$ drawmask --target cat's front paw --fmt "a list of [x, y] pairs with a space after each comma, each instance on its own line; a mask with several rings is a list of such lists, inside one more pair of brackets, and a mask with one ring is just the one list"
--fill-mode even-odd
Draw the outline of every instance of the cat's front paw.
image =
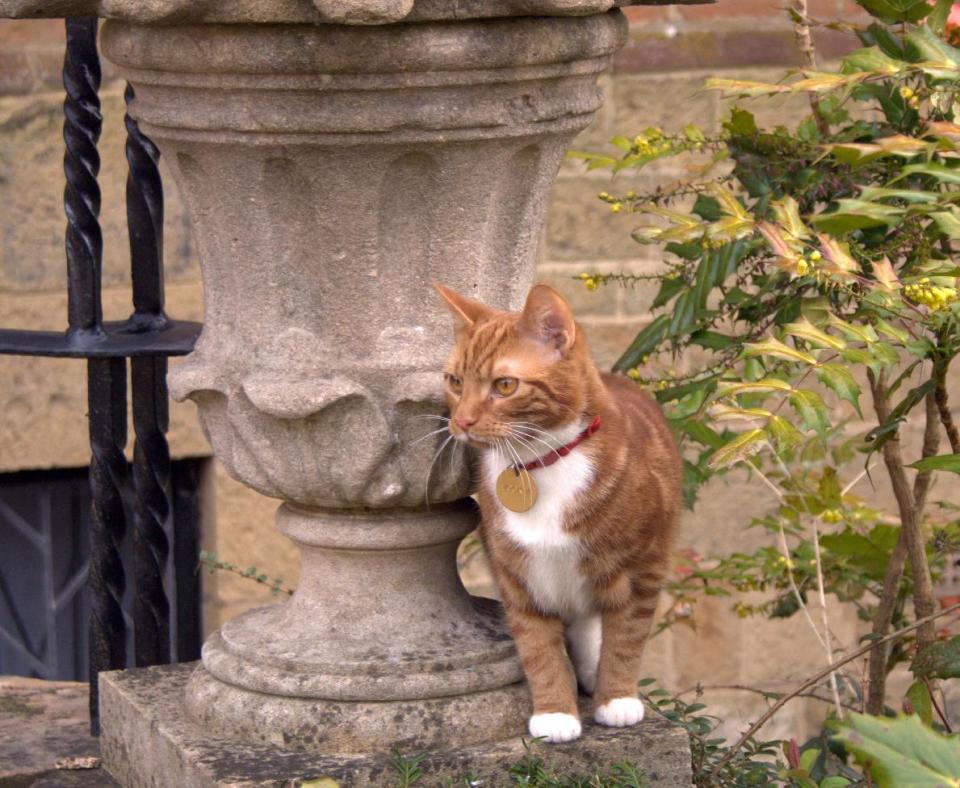
[[594, 714], [595, 721], [600, 724], [613, 727], [623, 727], [637, 724], [644, 718], [644, 708], [641, 700], [634, 697], [621, 697], [612, 699], [596, 708]]
[[529, 718], [528, 728], [531, 736], [545, 739], [551, 743], [557, 743], [571, 741], [578, 738], [581, 734], [581, 723], [575, 716], [564, 713], [547, 713], [535, 714]]

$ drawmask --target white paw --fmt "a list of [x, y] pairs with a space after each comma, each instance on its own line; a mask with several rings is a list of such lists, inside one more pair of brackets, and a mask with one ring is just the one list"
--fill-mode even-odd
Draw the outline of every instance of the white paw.
[[640, 722], [644, 716], [644, 708], [642, 703], [639, 699], [632, 697], [621, 697], [612, 699], [596, 708], [594, 715], [595, 721], [605, 726], [620, 727], [634, 725]]
[[543, 713], [530, 716], [528, 726], [531, 736], [538, 738], [543, 738], [552, 743], [572, 741], [581, 735], [581, 723], [575, 716], [564, 713]]

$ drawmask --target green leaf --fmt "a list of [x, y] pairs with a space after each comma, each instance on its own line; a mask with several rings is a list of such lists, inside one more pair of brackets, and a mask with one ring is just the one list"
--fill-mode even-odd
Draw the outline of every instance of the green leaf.
[[832, 235], [843, 235], [854, 230], [893, 225], [904, 215], [904, 208], [856, 199], [841, 199], [836, 202], [837, 209], [830, 213], [818, 214], [809, 218], [811, 224]]
[[960, 239], [960, 218], [955, 210], [932, 212], [929, 215], [936, 225], [939, 230], [950, 239]]
[[718, 202], [715, 197], [700, 193], [697, 197], [691, 211], [705, 221], [710, 222], [719, 220], [723, 215]]
[[960, 743], [957, 738], [942, 735], [925, 726], [915, 715], [903, 716], [892, 719], [850, 713], [847, 723], [835, 725], [838, 730], [836, 736], [855, 757], [858, 762], [865, 765], [880, 788], [957, 788], [960, 784]]
[[872, 46], [857, 50], [842, 59], [842, 69], [847, 72], [863, 71], [868, 72], [879, 72], [892, 75], [907, 67], [907, 64], [886, 54], [877, 46]]
[[789, 346], [772, 337], [768, 337], [760, 342], [754, 343], [745, 343], [744, 348], [744, 356], [770, 356], [796, 362], [812, 365], [817, 363], [816, 357], [809, 353]]
[[935, 162], [931, 162], [923, 164], [914, 164], [903, 167], [897, 177], [890, 181], [890, 184], [914, 175], [919, 175], [930, 176], [943, 183], [955, 185], [960, 184], [960, 170], [951, 168], [943, 164]]
[[813, 429], [823, 438], [830, 426], [828, 409], [818, 393], [804, 389], [800, 389], [793, 392], [789, 397], [790, 404], [797, 412], [806, 428]]
[[613, 370], [620, 372], [636, 367], [646, 355], [650, 354], [660, 343], [663, 339], [671, 319], [669, 315], [660, 315], [638, 333], [629, 347], [614, 365]]
[[934, 9], [927, 18], [927, 24], [931, 31], [939, 35], [943, 33], [953, 5], [953, 0], [938, 0], [935, 4]]
[[683, 423], [682, 428], [691, 438], [704, 445], [714, 449], [718, 449], [724, 445], [725, 441], [718, 433], [702, 422], [691, 418]]
[[730, 119], [723, 124], [725, 130], [733, 135], [747, 137], [758, 134], [758, 128], [753, 114], [735, 106], [731, 111]]
[[766, 424], [767, 431], [773, 439], [775, 444], [781, 452], [789, 450], [799, 445], [803, 440], [803, 434], [791, 423], [780, 416], [772, 416]]
[[876, 359], [881, 365], [891, 367], [897, 365], [901, 359], [895, 348], [885, 342], [877, 341], [872, 344], [870, 349]]
[[928, 689], [925, 683], [921, 681], [915, 681], [907, 690], [905, 694], [906, 699], [909, 700], [914, 712], [922, 721], [925, 725], [930, 726], [933, 720], [933, 709], [931, 697]]
[[676, 296], [679, 292], [683, 290], [688, 286], [686, 281], [680, 277], [668, 277], [661, 280], [660, 288], [658, 293], [651, 305], [650, 309], [657, 309], [665, 305]]
[[792, 387], [787, 383], [781, 380], [774, 378], [765, 378], [757, 381], [727, 381], [721, 382], [717, 392], [720, 397], [746, 393], [769, 393], [779, 391], [784, 392], [788, 392], [792, 391]]
[[886, 188], [867, 186], [860, 190], [860, 198], [867, 201], [877, 201], [885, 199], [899, 199], [911, 203], [935, 203], [943, 196], [937, 192], [919, 190]]
[[842, 399], [850, 403], [854, 408], [858, 415], [862, 418], [859, 402], [860, 388], [847, 368], [839, 364], [827, 363], [817, 368], [817, 376], [820, 381]]
[[898, 425], [906, 416], [926, 395], [933, 387], [935, 383], [931, 380], [927, 380], [922, 384], [909, 391], [897, 406], [893, 408], [887, 421], [883, 424], [873, 429], [866, 435], [865, 440], [873, 443], [872, 450], [877, 450], [897, 431]]
[[927, 458], [914, 463], [909, 466], [918, 470], [925, 471], [935, 471], [942, 470], [960, 474], [960, 454], [949, 454], [947, 455], [940, 455]]
[[873, 327], [868, 324], [858, 324], [848, 323], [832, 313], [829, 316], [829, 323], [852, 339], [861, 341], [869, 345], [877, 340], [878, 336]]
[[839, 775], [833, 775], [827, 777], [820, 781], [819, 788], [844, 788], [852, 784], [849, 778]]
[[960, 64], [960, 51], [946, 42], [927, 27], [923, 26], [910, 30], [905, 37], [905, 55], [915, 63], [921, 66], [931, 63], [955, 70]]
[[846, 342], [840, 338], [832, 336], [813, 325], [805, 316], [802, 320], [788, 324], [784, 327], [785, 331], [792, 336], [800, 337], [824, 347], [828, 347], [836, 350], [840, 350], [846, 347]]
[[730, 336], [707, 330], [699, 330], [690, 335], [690, 343], [711, 350], [722, 350], [727, 348], [736, 343], [736, 337]]
[[917, 23], [931, 13], [932, 7], [923, 0], [857, 0], [858, 4], [864, 8], [872, 15], [888, 23], [910, 22]]
[[878, 319], [875, 324], [878, 332], [883, 334], [888, 337], [897, 341], [902, 344], [908, 343], [911, 339], [910, 335], [906, 330], [895, 327], [882, 319]]
[[919, 653], [914, 659], [910, 669], [917, 678], [928, 678], [951, 679], [960, 678], [960, 634], [948, 640], [932, 644]]
[[722, 448], [716, 451], [710, 459], [709, 465], [714, 468], [726, 467], [748, 458], [761, 449], [766, 442], [766, 432], [760, 428], [755, 428], [739, 435]]

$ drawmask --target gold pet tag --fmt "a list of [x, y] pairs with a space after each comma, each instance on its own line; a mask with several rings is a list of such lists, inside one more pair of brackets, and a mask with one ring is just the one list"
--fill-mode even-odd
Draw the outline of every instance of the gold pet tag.
[[497, 497], [504, 506], [512, 511], [520, 513], [530, 510], [537, 501], [537, 489], [533, 478], [527, 470], [509, 466], [498, 477], [496, 485]]

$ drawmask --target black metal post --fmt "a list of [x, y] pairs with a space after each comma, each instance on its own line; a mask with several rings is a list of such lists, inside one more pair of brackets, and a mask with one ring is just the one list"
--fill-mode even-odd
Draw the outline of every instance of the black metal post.
[[[164, 529], [171, 517], [170, 456], [166, 435], [168, 424], [167, 359], [161, 356], [132, 357], [133, 423], [136, 436], [133, 469], [134, 491], [134, 565], [136, 584], [134, 607], [135, 663], [139, 666], [169, 663], [171, 651], [170, 607], [163, 583], [169, 552], [168, 541]], [[130, 320], [132, 331], [160, 331], [168, 324], [164, 310], [162, 241], [163, 219], [163, 190], [158, 168], [159, 151], [139, 130], [135, 120], [128, 114], [124, 117], [127, 131], [126, 154], [129, 167], [126, 198], [133, 288], [134, 312]], [[129, 84], [124, 95], [128, 105], [135, 95]]]
[[175, 483], [173, 543], [177, 630], [176, 635], [176, 660], [180, 663], [200, 659], [201, 637], [200, 592], [200, 574], [198, 570], [199, 540], [201, 513], [201, 488], [203, 480], [199, 462], [180, 464], [174, 471]]
[[89, 423], [92, 453], [90, 471], [93, 500], [90, 533], [91, 550], [88, 583], [91, 594], [91, 616], [89, 629], [91, 733], [99, 736], [99, 717], [97, 675], [102, 671], [126, 667], [126, 631], [122, 607], [125, 579], [120, 550], [126, 528], [123, 497], [127, 465], [124, 453], [127, 425], [126, 362], [124, 358], [88, 359], [88, 381]]
[[97, 146], [103, 124], [98, 93], [101, 80], [101, 70], [96, 45], [97, 19], [84, 17], [66, 19], [66, 48], [63, 71], [63, 79], [66, 95], [64, 106], [65, 117], [63, 134], [65, 142], [64, 168], [66, 179], [64, 202], [67, 219], [66, 244], [68, 287], [68, 336], [80, 345], [97, 340], [102, 334], [101, 280], [102, 236], [99, 220], [101, 195], [97, 180], [100, 164]]
[[[100, 671], [126, 667], [125, 627], [122, 608], [125, 580], [120, 550], [126, 529], [122, 492], [126, 474], [126, 361], [121, 358], [88, 359], [88, 400], [90, 436], [92, 453], [90, 475], [93, 498], [90, 535], [91, 549], [89, 583], [91, 594], [91, 618], [89, 631], [91, 732], [99, 734], [99, 719], [97, 677]], [[91, 345], [104, 339], [101, 296], [102, 236], [99, 223], [100, 193], [97, 178], [100, 162], [97, 147], [102, 125], [98, 92], [102, 75], [96, 46], [97, 18], [67, 18], [66, 23], [66, 49], [63, 73], [66, 96], [64, 104], [65, 176], [66, 247], [68, 286], [68, 340], [75, 345]]]

